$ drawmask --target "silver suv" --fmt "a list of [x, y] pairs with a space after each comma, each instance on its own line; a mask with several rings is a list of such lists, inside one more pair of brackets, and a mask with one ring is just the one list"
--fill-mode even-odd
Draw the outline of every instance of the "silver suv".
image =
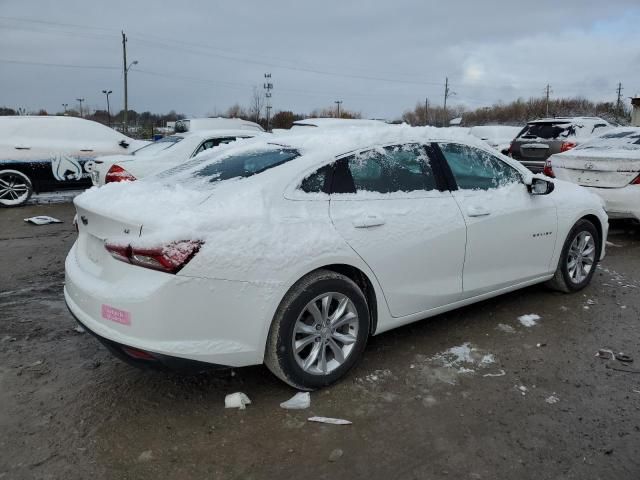
[[571, 149], [591, 136], [599, 134], [612, 127], [608, 122], [598, 117], [558, 117], [531, 121], [523, 128], [513, 141], [509, 150], [510, 156], [519, 161], [533, 172], [538, 173], [543, 171], [546, 159], [553, 154], [560, 153]]

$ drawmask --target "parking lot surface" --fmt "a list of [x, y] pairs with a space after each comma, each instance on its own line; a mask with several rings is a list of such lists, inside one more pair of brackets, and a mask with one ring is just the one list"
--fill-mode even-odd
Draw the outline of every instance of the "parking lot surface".
[[[371, 338], [362, 362], [340, 383], [312, 394], [308, 410], [286, 411], [278, 405], [296, 393], [261, 366], [190, 377], [135, 369], [113, 358], [93, 337], [78, 331], [63, 302], [64, 259], [75, 238], [72, 204], [34, 205], [0, 211], [0, 473], [0, 479], [21, 479], [298, 478], [614, 479], [640, 479], [640, 231], [613, 226], [607, 255], [589, 287], [574, 296], [552, 292], [541, 286], [528, 288]], [[224, 395], [243, 391], [253, 402], [244, 410], [224, 410]], [[594, 356], [603, 347], [635, 358], [630, 365]], [[51, 215], [65, 223], [33, 227], [22, 220], [33, 215]], [[348, 419], [352, 425], [326, 425], [306, 421], [311, 415]]]

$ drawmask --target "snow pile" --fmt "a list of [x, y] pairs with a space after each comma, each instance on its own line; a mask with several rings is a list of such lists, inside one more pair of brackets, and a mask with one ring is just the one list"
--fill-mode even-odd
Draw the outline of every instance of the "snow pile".
[[519, 317], [518, 318], [518, 319], [523, 326], [527, 327], [531, 327], [536, 325], [537, 323], [541, 318], [539, 315], [535, 314], [527, 314]]

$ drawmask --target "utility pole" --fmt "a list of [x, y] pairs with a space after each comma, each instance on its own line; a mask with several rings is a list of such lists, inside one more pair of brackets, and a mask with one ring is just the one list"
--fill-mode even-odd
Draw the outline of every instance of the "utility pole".
[[269, 131], [270, 113], [272, 107], [271, 104], [271, 95], [272, 97], [271, 90], [273, 89], [273, 85], [271, 82], [271, 73], [264, 73], [265, 82], [263, 88], [267, 91], [265, 92], [266, 104], [266, 131]]
[[64, 109], [64, 113], [66, 116], [67, 112], [68, 103], [67, 105], [67, 103], [63, 103], [62, 105]]
[[444, 109], [443, 116], [444, 114], [443, 124], [446, 128], [448, 122], [447, 107], [447, 98], [455, 94], [456, 93], [451, 91], [449, 86], [448, 77], [446, 77], [445, 82], [444, 103]]
[[83, 98], [79, 98], [75, 99], [79, 102], [79, 113], [81, 118], [83, 118], [82, 102], [86, 99]]
[[428, 121], [428, 104], [429, 106], [428, 98], [425, 98], [425, 126], [427, 126], [429, 122]]
[[549, 115], [549, 104], [550, 98], [551, 88], [549, 84], [547, 84], [545, 89], [546, 99], [546, 115], [545, 115], [548, 119]]
[[341, 100], [337, 100], [333, 102], [337, 105], [337, 111], [336, 118], [341, 118], [340, 115], [340, 105], [344, 102]]
[[124, 88], [124, 103], [123, 126], [123, 133], [127, 134], [128, 130], [128, 72], [132, 66], [138, 64], [138, 60], [134, 60], [131, 64], [127, 65], [126, 47], [127, 39], [126, 35], [123, 30], [122, 33], [123, 57], [123, 66]]
[[110, 112], [109, 95], [113, 92], [110, 90], [102, 90], [102, 93], [106, 95], [107, 106], [108, 118], [108, 126], [111, 127], [111, 117]]
[[126, 134], [127, 132], [128, 102], [127, 72], [128, 74], [126, 51], [126, 45], [127, 39], [123, 30], [122, 33], [123, 58], [124, 86], [124, 105], [123, 128], [123, 133]]
[[622, 90], [623, 90], [621, 82], [619, 82], [617, 90], [616, 116], [620, 118], [622, 111]]

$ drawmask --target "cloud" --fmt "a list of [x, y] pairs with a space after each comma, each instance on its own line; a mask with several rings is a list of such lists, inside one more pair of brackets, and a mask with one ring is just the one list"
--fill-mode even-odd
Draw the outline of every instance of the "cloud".
[[[441, 102], [447, 75], [456, 94], [452, 101], [476, 107], [519, 97], [539, 96], [548, 81], [557, 96], [585, 95], [595, 99], [612, 99], [618, 80], [624, 83], [626, 93], [640, 90], [640, 63], [638, 57], [640, 10], [636, 1], [616, 0], [586, 6], [581, 0], [537, 1], [535, 8], [508, 0], [443, 2], [398, 0], [394, 2], [343, 1], [297, 2], [292, 0], [229, 2], [113, 1], [98, 3], [77, 0], [39, 1], [4, 0], [0, 20], [0, 58], [42, 63], [113, 67], [109, 69], [80, 69], [1, 63], [0, 104], [53, 111], [83, 96], [91, 107], [104, 108], [103, 88], [113, 89], [113, 107], [122, 106], [121, 48], [120, 29], [127, 31], [129, 59], [140, 61], [130, 74], [130, 106], [136, 110], [167, 111], [171, 109], [194, 115], [223, 110], [235, 102], [248, 103], [253, 86], [261, 86], [264, 72], [272, 72], [274, 108], [305, 112], [343, 100], [346, 108], [358, 110], [371, 117], [398, 117], [402, 111], [427, 97], [434, 103]], [[21, 17], [41, 22], [15, 20]]]

